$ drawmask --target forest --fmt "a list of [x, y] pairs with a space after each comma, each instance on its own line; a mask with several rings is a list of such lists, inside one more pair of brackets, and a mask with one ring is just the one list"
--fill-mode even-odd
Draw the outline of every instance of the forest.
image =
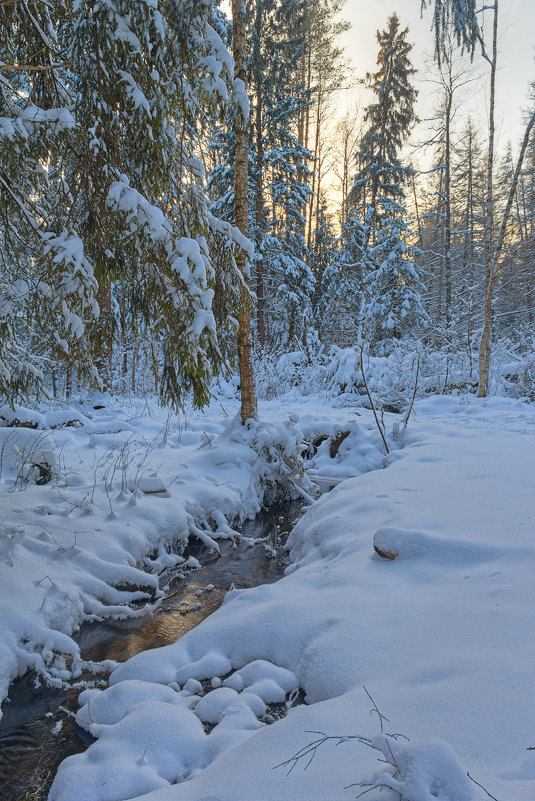
[[[120, 394], [156, 394], [179, 409], [191, 392], [197, 405], [206, 403], [212, 379], [235, 368], [237, 323], [251, 315], [250, 361], [259, 362], [275, 354], [366, 345], [372, 354], [386, 355], [399, 348], [421, 349], [458, 369], [453, 384], [478, 385], [479, 396], [488, 394], [491, 340], [525, 357], [531, 349], [535, 147], [532, 132], [533, 97], [527, 97], [525, 138], [496, 150], [495, 90], [498, 17], [485, 10], [483, 28], [467, 28], [465, 2], [434, 6], [436, 45], [433, 75], [435, 106], [419, 143], [410, 142], [416, 123], [416, 68], [412, 65], [410, 33], [394, 12], [377, 35], [377, 70], [359, 78], [351, 71], [339, 38], [347, 30], [341, 2], [272, 1], [239, 10], [240, 40], [223, 12], [210, 4], [101, 3], [2, 4], [2, 162], [1, 189], [2, 285], [1, 392], [9, 403], [39, 393], [62, 400], [88, 385]], [[490, 99], [488, 127], [474, 124], [465, 95], [477, 70]], [[337, 114], [341, 91], [359, 80], [367, 86], [366, 105]], [[514, 373], [532, 386], [529, 358]], [[456, 13], [465, 27], [455, 29]]]
[[0, 0], [0, 801], [323, 801], [367, 797], [371, 801], [529, 801], [535, 795], [535, 698], [532, 691], [535, 619], [532, 487], [535, 414], [535, 74], [516, 76], [526, 95], [514, 121], [501, 119], [502, 34], [512, 13], [506, 0], [411, 0], [428, 26], [430, 50], [425, 64], [403, 15], [407, 2], [384, 3], [384, 20], [375, 37], [375, 67], [361, 73], [349, 53], [352, 29], [347, 12], [367, 13], [359, 0]]

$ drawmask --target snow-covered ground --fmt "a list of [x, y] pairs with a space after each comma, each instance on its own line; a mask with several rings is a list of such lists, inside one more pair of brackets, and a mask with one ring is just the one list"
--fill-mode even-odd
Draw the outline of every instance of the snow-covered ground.
[[[274, 435], [291, 444], [299, 427], [309, 438], [329, 433], [313, 458], [309, 473], [346, 479], [309, 509], [291, 534], [291, 564], [286, 576], [275, 584], [230, 592], [221, 608], [175, 644], [138, 655], [112, 671], [109, 690], [88, 689], [82, 694], [79, 721], [99, 739], [83, 754], [69, 758], [61, 766], [50, 794], [51, 801], [119, 801], [145, 795], [147, 801], [204, 801], [349, 799], [376, 783], [366, 798], [390, 800], [402, 796], [410, 801], [461, 801], [488, 797], [466, 772], [500, 801], [533, 801], [535, 792], [535, 702], [532, 667], [535, 662], [535, 499], [535, 408], [514, 400], [436, 397], [417, 402], [405, 433], [390, 442], [392, 452], [386, 461], [371, 412], [292, 393], [261, 405], [263, 429], [247, 436], [229, 424], [236, 407], [231, 399], [216, 403], [204, 414], [192, 415], [187, 431], [172, 430], [162, 443], [161, 419], [115, 408], [77, 428], [54, 430], [59, 464], [67, 465], [66, 480], [4, 494], [2, 600], [13, 608], [1, 615], [4, 680], [39, 658], [61, 677], [62, 664], [44, 651], [74, 652], [70, 631], [87, 614], [125, 613], [144, 564], [155, 570], [173, 559], [164, 545], [197, 529], [225, 536], [230, 533], [223, 519], [252, 514], [258, 506], [258, 454]], [[143, 466], [127, 481], [163, 483], [167, 492], [133, 497], [118, 467], [113, 490], [106, 491], [97, 466], [87, 469], [91, 453], [98, 462], [125, 432], [103, 432], [102, 420], [120, 420], [153, 444]], [[322, 735], [339, 736], [320, 745], [307, 769], [308, 758], [276, 768]], [[286, 716], [266, 725], [266, 712], [289, 705]], [[328, 450], [339, 431], [349, 431], [333, 459]], [[155, 575], [142, 572], [145, 587], [155, 586]], [[43, 642], [40, 658], [31, 654], [34, 642]], [[300, 416], [297, 424], [279, 425], [292, 414]], [[387, 432], [398, 417], [385, 415]], [[396, 559], [382, 559], [373, 545]], [[389, 719], [382, 724], [373, 704]], [[389, 731], [409, 738], [389, 739]]]
[[[274, 426], [263, 424], [245, 432], [233, 420], [236, 402], [222, 400], [212, 409], [189, 420], [168, 418], [164, 411], [141, 402], [123, 406], [108, 401], [105, 409], [68, 409], [41, 414], [24, 410], [0, 410], [5, 424], [14, 418], [39, 428], [0, 427], [0, 552], [2, 581], [0, 591], [0, 702], [4, 699], [11, 681], [30, 666], [56, 684], [81, 672], [79, 648], [70, 636], [84, 620], [147, 614], [160, 597], [157, 572], [184, 561], [179, 554], [189, 536], [195, 535], [217, 550], [217, 539], [235, 535], [228, 523], [255, 515], [262, 500], [261, 473], [271, 471], [264, 458], [266, 448], [275, 440], [274, 459], [285, 447], [292, 451], [301, 436], [293, 424]], [[40, 478], [53, 479], [40, 486]]]
[[[143, 400], [122, 404], [99, 397], [76, 408], [66, 408], [41, 413], [27, 409], [0, 408], [0, 650], [0, 703], [5, 698], [10, 682], [30, 667], [56, 685], [78, 676], [91, 665], [82, 662], [77, 644], [71, 637], [82, 621], [110, 617], [133, 617], [150, 613], [161, 597], [157, 573], [184, 561], [180, 554], [189, 536], [198, 537], [217, 551], [217, 539], [236, 536], [231, 526], [259, 512], [265, 490], [274, 479], [299, 495], [299, 485], [311, 491], [312, 486], [291, 461], [304, 436], [294, 419], [294, 402], [273, 405], [260, 424], [245, 432], [236, 420], [237, 403], [231, 386], [226, 398], [223, 394], [207, 411], [175, 416]], [[334, 425], [328, 406], [305, 417], [310, 436], [331, 431]], [[347, 421], [349, 410], [342, 408], [333, 420]], [[371, 452], [378, 434], [369, 432]], [[14, 421], [37, 428], [7, 426]], [[376, 450], [374, 466], [382, 459]], [[367, 465], [354, 465], [357, 473]]]

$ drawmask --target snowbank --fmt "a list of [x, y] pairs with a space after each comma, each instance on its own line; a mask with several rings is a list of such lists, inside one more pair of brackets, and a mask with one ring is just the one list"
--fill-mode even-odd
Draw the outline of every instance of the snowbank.
[[[391, 455], [388, 468], [345, 481], [311, 507], [290, 536], [292, 567], [279, 583], [229, 593], [220, 609], [173, 645], [140, 654], [113, 670], [110, 689], [84, 692], [80, 720], [99, 740], [84, 753], [67, 759], [60, 768], [50, 794], [50, 801], [117, 801], [149, 793], [143, 801], [218, 801], [351, 799], [365, 788], [369, 799], [420, 801], [468, 801], [489, 796], [466, 777], [466, 769], [497, 798], [522, 801], [535, 798], [535, 752], [525, 750], [534, 744], [535, 695], [533, 691], [535, 611], [533, 482], [535, 478], [535, 410], [516, 401], [439, 398], [417, 403], [400, 449]], [[288, 761], [320, 733], [334, 736], [318, 748], [306, 772], [300, 759], [291, 772], [275, 766]], [[287, 715], [273, 722], [266, 718], [266, 701], [284, 696]], [[374, 550], [374, 542], [393, 551], [395, 559], [381, 559]], [[327, 468], [327, 457], [318, 450], [316, 469]], [[295, 688], [299, 687], [306, 704], [296, 704]], [[409, 741], [387, 735], [400, 731]], [[370, 699], [390, 721], [381, 719]]]
[[216, 552], [218, 539], [236, 536], [230, 525], [256, 515], [267, 491], [307, 495], [314, 490], [304, 473], [299, 453], [303, 436], [295, 419], [255, 424], [244, 430], [236, 421], [236, 402], [217, 402], [212, 410], [192, 416], [188, 425], [141, 401], [123, 407], [106, 398], [103, 403], [87, 404], [85, 408], [38, 412], [21, 408], [0, 410], [0, 517], [0, 561], [2, 576], [0, 591], [0, 702], [4, 699], [14, 678], [30, 668], [54, 686], [81, 675], [83, 666], [98, 671], [102, 666], [84, 664], [73, 636], [83, 621], [149, 615], [161, 598], [157, 573], [183, 562], [182, 552], [189, 536], [196, 536]]

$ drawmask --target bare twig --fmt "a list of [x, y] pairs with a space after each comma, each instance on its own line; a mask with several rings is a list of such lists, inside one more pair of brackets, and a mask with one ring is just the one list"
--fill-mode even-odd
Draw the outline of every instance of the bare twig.
[[493, 799], [493, 801], [499, 801], [492, 795], [491, 795], [485, 787], [477, 781], [467, 772], [467, 777], [475, 784], [479, 787], [486, 793], [489, 798]]
[[383, 721], [389, 722], [389, 719], [380, 712], [373, 698], [370, 694], [365, 686], [363, 684], [363, 689], [373, 705], [373, 710], [370, 710], [370, 714], [375, 711], [379, 719], [381, 733], [384, 733]]
[[407, 427], [408, 422], [414, 403], [417, 390], [419, 374], [420, 362], [420, 353], [418, 356], [416, 372], [414, 389], [410, 405], [403, 421], [403, 428]]
[[16, 65], [0, 64], [0, 70], [13, 70], [38, 72], [45, 71], [53, 70], [57, 68], [67, 67], [72, 66], [72, 62], [66, 62], [62, 63], [38, 66], [24, 65]]
[[335, 740], [337, 746], [349, 740], [356, 740], [367, 745], [371, 745], [371, 740], [357, 735], [330, 736], [320, 731], [306, 731], [305, 733], [321, 735], [318, 739], [314, 740], [306, 745], [298, 751], [293, 756], [277, 765], [275, 765], [273, 769], [290, 766], [287, 775], [289, 775], [300, 760], [306, 757], [307, 761], [304, 770], [308, 768], [313, 760], [319, 747], [328, 741]]
[[363, 361], [363, 353], [364, 347], [362, 344], [360, 347], [360, 366], [363, 379], [368, 398], [373, 412], [377, 427], [380, 433], [385, 449], [387, 455], [391, 453], [387, 443], [384, 431], [379, 421], [373, 400], [370, 393], [366, 379]]

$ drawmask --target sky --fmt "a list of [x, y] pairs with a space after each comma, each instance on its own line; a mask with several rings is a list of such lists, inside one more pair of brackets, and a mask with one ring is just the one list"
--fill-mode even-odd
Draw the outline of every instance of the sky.
[[[432, 106], [433, 89], [422, 81], [430, 69], [424, 65], [432, 60], [434, 48], [434, 34], [431, 30], [431, 8], [420, 15], [420, 0], [347, 0], [343, 16], [352, 23], [352, 28], [344, 37], [347, 53], [353, 63], [356, 75], [360, 77], [375, 70], [378, 46], [375, 34], [378, 28], [383, 29], [389, 16], [395, 11], [400, 18], [401, 24], [409, 27], [408, 41], [414, 43], [413, 62], [421, 71], [417, 81], [420, 92], [419, 113], [423, 118]], [[501, 0], [499, 14], [499, 46], [497, 88], [497, 114], [496, 119], [500, 143], [504, 144], [507, 139], [518, 140], [522, 133], [522, 110], [526, 105], [530, 82], [535, 80], [535, 0]], [[466, 100], [460, 113], [469, 113], [481, 119], [482, 129], [486, 131], [488, 70], [480, 54], [476, 52], [473, 66], [485, 76]], [[486, 23], [488, 29], [491, 22], [489, 12]]]

